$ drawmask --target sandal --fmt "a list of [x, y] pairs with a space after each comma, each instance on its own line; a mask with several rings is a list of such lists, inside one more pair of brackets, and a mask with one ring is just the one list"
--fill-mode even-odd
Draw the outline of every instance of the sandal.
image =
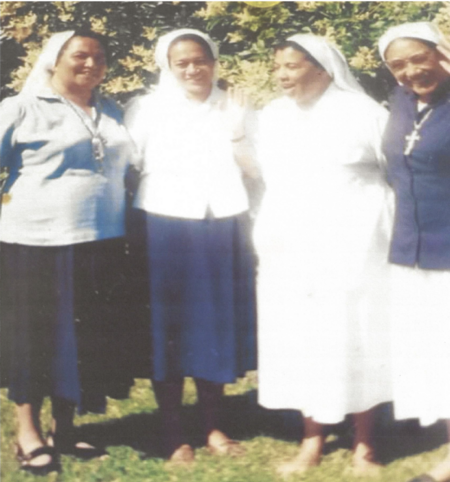
[[[18, 443], [16, 446], [16, 457], [20, 465], [20, 469], [28, 472], [36, 476], [44, 476], [54, 471], [60, 472], [60, 465], [57, 459], [55, 448], [48, 446], [39, 447], [30, 452], [25, 454]], [[42, 455], [48, 455], [52, 458], [47, 464], [41, 465], [32, 465], [28, 463]]]
[[[47, 433], [47, 444], [51, 447], [55, 449], [57, 453], [65, 455], [72, 455], [80, 459], [87, 460], [104, 456], [109, 454], [106, 450], [102, 448], [93, 446], [84, 441], [75, 441], [74, 437], [57, 435], [51, 432]], [[85, 447], [78, 445], [85, 444]]]

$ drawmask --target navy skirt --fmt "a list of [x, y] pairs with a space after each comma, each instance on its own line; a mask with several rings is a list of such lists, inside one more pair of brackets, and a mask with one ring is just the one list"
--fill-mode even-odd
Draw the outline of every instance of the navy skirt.
[[10, 399], [19, 404], [37, 402], [45, 396], [60, 397], [78, 405], [80, 412], [90, 411], [103, 412], [106, 405], [106, 396], [125, 398], [133, 381], [127, 360], [130, 350], [129, 339], [125, 337], [124, 302], [122, 295], [123, 273], [125, 253], [123, 239], [114, 239], [61, 247], [38, 247], [2, 243], [0, 247], [1, 275], [0, 297], [1, 333], [1, 348], [0, 355], [2, 386], [8, 386]]
[[151, 331], [151, 377], [157, 381], [173, 380], [188, 376], [219, 383], [232, 383], [247, 371], [256, 369], [255, 255], [250, 240], [250, 225], [247, 213], [227, 218], [197, 220], [174, 218], [150, 214], [137, 210], [141, 218], [142, 234], [145, 238], [148, 272], [148, 301]]

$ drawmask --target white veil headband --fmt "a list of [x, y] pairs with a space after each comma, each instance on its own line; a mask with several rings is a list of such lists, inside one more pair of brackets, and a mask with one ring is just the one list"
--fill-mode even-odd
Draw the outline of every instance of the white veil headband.
[[384, 35], [380, 38], [378, 43], [380, 56], [385, 62], [385, 53], [389, 45], [395, 40], [402, 38], [411, 38], [430, 42], [437, 45], [442, 45], [446, 43], [444, 36], [437, 26], [430, 22], [416, 22], [414, 23], [407, 23], [392, 27], [387, 30]]
[[363, 89], [352, 74], [345, 58], [341, 52], [324, 38], [310, 34], [297, 34], [288, 38], [287, 40], [295, 43], [304, 49], [315, 59], [320, 63], [328, 74], [332, 77], [334, 82], [340, 89], [352, 92], [364, 92]]
[[47, 87], [52, 76], [58, 55], [64, 44], [74, 35], [75, 31], [65, 31], [54, 34], [46, 43], [40, 55], [27, 78], [21, 91], [21, 93], [30, 94], [35, 94]]
[[219, 51], [217, 46], [208, 35], [198, 30], [185, 28], [173, 31], [160, 37], [156, 46], [155, 53], [155, 62], [161, 70], [160, 77], [156, 93], [174, 95], [176, 92], [185, 94], [184, 93], [178, 82], [170, 69], [169, 59], [168, 57], [170, 45], [178, 38], [185, 35], [194, 35], [204, 40], [210, 48], [214, 59], [216, 62], [214, 80], [217, 80], [217, 61], [219, 57]]

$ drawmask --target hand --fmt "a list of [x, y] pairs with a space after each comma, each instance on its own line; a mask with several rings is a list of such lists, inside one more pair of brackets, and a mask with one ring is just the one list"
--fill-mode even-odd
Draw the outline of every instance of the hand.
[[437, 46], [437, 50], [441, 53], [444, 58], [444, 59], [439, 61], [440, 65], [448, 72], [450, 73], [450, 42], [444, 39], [441, 43], [441, 44]]
[[235, 140], [241, 138], [245, 135], [245, 119], [248, 106], [248, 98], [241, 89], [233, 87], [228, 87], [226, 100], [222, 106], [225, 114], [226, 124], [231, 134], [231, 140]]
[[128, 196], [132, 201], [138, 189], [140, 183], [141, 177], [141, 172], [135, 166], [131, 165], [128, 169], [125, 176], [125, 180], [124, 180], [126, 192]]

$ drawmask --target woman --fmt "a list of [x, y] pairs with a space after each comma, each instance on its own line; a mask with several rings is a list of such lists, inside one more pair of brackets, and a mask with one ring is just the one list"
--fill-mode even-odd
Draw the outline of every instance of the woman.
[[379, 41], [380, 54], [399, 85], [393, 95], [390, 118], [384, 138], [384, 149], [388, 162], [388, 178], [396, 194], [396, 213], [389, 259], [393, 266], [392, 274], [393, 396], [396, 419], [419, 418], [422, 424], [431, 424], [440, 419], [446, 419], [449, 438], [448, 456], [442, 462], [414, 481], [450, 481], [450, 393], [448, 381], [450, 370], [450, 192], [450, 63], [442, 46], [445, 41], [440, 31], [432, 23], [420, 22], [390, 28]]
[[[15, 401], [18, 421], [17, 455], [21, 468], [39, 476], [58, 468], [57, 453], [68, 453], [85, 458], [101, 455], [104, 451], [76, 440], [73, 425], [74, 406], [81, 410], [104, 411], [106, 395], [126, 395], [128, 381], [113, 370], [118, 353], [116, 290], [123, 253], [125, 192], [124, 175], [130, 161], [132, 144], [121, 120], [121, 113], [113, 102], [97, 95], [94, 90], [103, 80], [106, 69], [106, 46], [103, 38], [89, 31], [55, 33], [48, 42], [20, 94], [2, 102], [0, 115], [1, 167], [9, 173], [3, 192], [0, 224], [1, 264], [2, 382], [8, 386], [10, 399]], [[51, 396], [53, 416], [52, 434], [45, 444], [39, 424], [40, 407], [44, 396]]]
[[218, 429], [218, 410], [225, 383], [232, 383], [247, 371], [255, 368], [254, 260], [248, 236], [248, 203], [239, 163], [245, 169], [252, 168], [251, 145], [248, 138], [246, 113], [238, 94], [228, 98], [216, 85], [218, 49], [208, 36], [196, 30], [183, 29], [169, 33], [158, 40], [155, 56], [162, 73], [156, 92], [137, 100], [130, 106], [126, 116], [127, 125], [142, 155], [141, 180], [136, 196], [135, 205], [147, 238], [145, 246], [149, 269], [149, 299], [152, 342], [152, 384], [162, 414], [164, 450], [173, 462], [191, 462], [194, 457], [193, 448], [186, 443], [182, 433], [180, 415], [184, 377], [193, 377], [196, 384], [205, 440], [213, 453], [237, 455], [243, 450]]
[[389, 192], [385, 181], [381, 147], [381, 136], [388, 114], [364, 93], [350, 72], [343, 56], [322, 38], [311, 35], [294, 35], [275, 49], [274, 74], [284, 96], [271, 102], [261, 114], [258, 138], [258, 155], [267, 189], [255, 227], [255, 244], [260, 260], [258, 281], [259, 367], [259, 402], [269, 409], [300, 409], [304, 414], [305, 434], [297, 458], [279, 468], [280, 473], [303, 472], [319, 463], [324, 443], [322, 424], [335, 424], [342, 421], [347, 414], [354, 413], [356, 422], [353, 462], [355, 472], [364, 474], [378, 470], [371, 440], [372, 408], [390, 399], [387, 364], [388, 354], [385, 293], [388, 270], [387, 261], [389, 214]]

